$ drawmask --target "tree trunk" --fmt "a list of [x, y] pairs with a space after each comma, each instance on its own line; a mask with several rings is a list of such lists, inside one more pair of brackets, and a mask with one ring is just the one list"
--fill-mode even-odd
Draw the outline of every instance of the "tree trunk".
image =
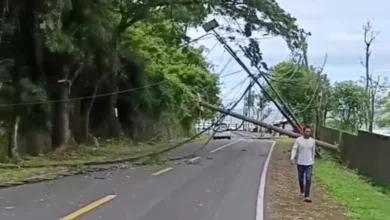
[[[68, 83], [64, 82], [61, 83], [57, 81], [58, 82], [53, 82], [52, 95], [53, 100], [60, 100], [53, 102], [52, 107], [52, 149], [56, 149], [65, 145], [69, 143], [71, 139], [71, 135], [69, 125], [68, 97], [69, 97], [69, 87]], [[63, 74], [64, 78], [62, 79], [66, 79], [68, 75], [68, 71], [65, 65], [62, 70], [61, 70]]]
[[370, 101], [370, 105], [369, 126], [368, 130], [369, 132], [373, 132], [373, 127], [375, 111], [375, 96], [373, 92], [372, 93], [370, 99], [371, 99]]
[[93, 97], [91, 101], [87, 104], [84, 114], [83, 113], [84, 118], [84, 122], [82, 128], [83, 133], [83, 137], [84, 141], [88, 141], [90, 132], [89, 130], [90, 124], [90, 114], [93, 108], [93, 106], [95, 102], [97, 93], [100, 86], [103, 81], [104, 81], [105, 77], [106, 76], [102, 76], [99, 80], [94, 86], [93, 93]]
[[[112, 71], [111, 65], [109, 60], [106, 60], [104, 51], [95, 51], [95, 61], [98, 71], [98, 75], [102, 78], [99, 80], [107, 80], [107, 86], [108, 92], [113, 94], [108, 96], [101, 98], [105, 105], [104, 107], [106, 111], [101, 115], [102, 119], [98, 120], [102, 123], [99, 123], [103, 130], [102, 135], [106, 136], [115, 137], [120, 137], [123, 133], [120, 123], [115, 111], [117, 98], [116, 92], [118, 92], [117, 81], [117, 77], [116, 73]], [[90, 110], [87, 117], [90, 118]], [[88, 128], [89, 126], [89, 118], [88, 120]], [[102, 82], [97, 82], [98, 85]], [[92, 103], [91, 107], [92, 109], [92, 105], [95, 103]]]
[[[84, 122], [83, 123], [82, 111], [82, 107], [81, 109], [82, 104], [81, 100], [73, 100], [72, 102], [68, 102], [68, 106], [67, 106], [69, 114], [69, 124], [71, 136], [78, 143], [82, 143], [83, 141], [83, 132], [81, 127]], [[77, 96], [71, 95], [69, 95], [70, 99]], [[76, 93], [73, 94], [77, 94], [77, 91]]]
[[[24, 58], [20, 50], [21, 49], [16, 42], [12, 42], [15, 46], [15, 52], [16, 50], [14, 66], [12, 73], [12, 78], [14, 89], [15, 90], [13, 100], [14, 98], [14, 103], [21, 103], [22, 99], [22, 90], [21, 79], [23, 71], [24, 63]], [[10, 158], [19, 157], [18, 152], [18, 134], [19, 126], [21, 111], [23, 107], [16, 105], [13, 109], [12, 117], [9, 130], [8, 145], [8, 155]]]
[[[115, 110], [116, 107], [117, 95], [115, 94], [108, 96], [108, 103], [109, 107], [108, 111], [107, 120], [109, 128], [109, 135], [115, 138], [120, 137], [123, 133], [121, 125], [117, 116], [117, 114]], [[113, 79], [110, 83], [110, 93], [114, 93], [118, 92], [118, 88], [116, 83]]]
[[371, 79], [370, 78], [370, 44], [366, 43], [365, 54], [365, 90], [367, 94], [366, 105], [366, 115], [365, 120], [366, 128], [370, 133], [372, 130], [371, 113], [370, 109], [371, 109], [370, 101], [371, 99], [370, 84]]
[[14, 117], [13, 115], [12, 128], [9, 129], [8, 142], [8, 157], [11, 158], [19, 158], [18, 147], [18, 132], [19, 128], [20, 116], [15, 113]]

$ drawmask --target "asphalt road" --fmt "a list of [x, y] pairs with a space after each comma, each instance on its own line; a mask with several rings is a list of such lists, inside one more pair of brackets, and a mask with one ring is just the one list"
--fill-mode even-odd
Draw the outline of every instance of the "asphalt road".
[[[258, 197], [262, 171], [271, 146], [273, 142], [264, 140], [245, 140], [238, 137], [229, 141], [225, 140], [211, 141], [207, 148], [199, 152], [191, 162], [179, 161], [172, 161], [160, 170], [147, 170], [143, 167], [121, 170], [101, 172], [86, 176], [73, 176], [62, 179], [0, 190], [0, 220], [68, 220], [72, 219], [83, 220], [153, 220], [157, 219], [186, 220], [263, 220], [263, 218], [256, 219], [256, 210], [263, 210], [262, 195]], [[185, 155], [201, 147], [202, 143], [191, 143], [166, 154], [165, 157]]]
[[262, 133], [264, 134], [253, 132], [237, 131], [233, 131], [232, 133], [243, 138], [248, 138], [246, 139], [251, 138], [255, 139], [268, 138], [273, 138], [273, 136], [272, 135], [267, 133]]

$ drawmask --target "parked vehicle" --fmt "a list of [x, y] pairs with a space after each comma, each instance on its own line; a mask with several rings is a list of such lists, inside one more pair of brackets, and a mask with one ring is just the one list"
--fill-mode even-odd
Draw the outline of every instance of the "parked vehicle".
[[214, 128], [215, 133], [213, 138], [214, 140], [219, 139], [231, 139], [231, 132], [230, 132], [228, 127], [226, 123], [223, 123], [216, 125]]

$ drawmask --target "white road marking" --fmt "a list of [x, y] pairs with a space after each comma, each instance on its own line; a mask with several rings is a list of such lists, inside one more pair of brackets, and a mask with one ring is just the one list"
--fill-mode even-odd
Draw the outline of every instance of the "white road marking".
[[195, 157], [187, 161], [190, 162], [195, 162], [195, 161], [200, 159], [200, 157]]
[[160, 175], [164, 173], [165, 173], [174, 169], [173, 167], [168, 167], [152, 174], [154, 176]]
[[265, 162], [262, 173], [259, 186], [258, 192], [256, 212], [256, 220], [263, 220], [264, 218], [264, 201], [265, 187], [268, 169], [269, 164], [272, 153], [276, 142], [274, 141], [271, 147], [268, 155]]
[[225, 148], [238, 142], [243, 140], [244, 139], [240, 139], [238, 140], [233, 142], [222, 146], [215, 149], [209, 152], [211, 154], [221, 150]]

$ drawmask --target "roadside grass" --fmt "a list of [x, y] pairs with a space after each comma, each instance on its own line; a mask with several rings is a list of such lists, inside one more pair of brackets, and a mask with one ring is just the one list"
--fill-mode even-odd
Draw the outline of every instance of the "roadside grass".
[[[142, 157], [138, 161], [148, 169], [155, 170], [161, 168], [164, 164], [160, 156], [160, 152], [180, 143], [187, 139], [184, 138], [164, 143], [160, 143], [136, 144], [128, 140], [108, 140], [98, 146], [87, 145], [71, 146], [43, 155], [36, 157], [25, 157], [21, 160], [15, 163], [0, 163], [0, 184], [3, 183], [16, 182], [31, 178], [42, 177], [54, 177], [60, 173], [83, 168], [82, 164], [89, 163], [98, 163], [113, 160], [128, 159]], [[194, 142], [207, 140], [208, 136], [201, 136], [193, 140]]]
[[168, 148], [181, 141], [176, 142], [156, 144], [134, 144], [128, 141], [115, 141], [111, 140], [101, 144], [99, 146], [85, 145], [67, 147], [45, 155], [36, 157], [26, 157], [15, 165], [22, 166], [74, 166], [74, 165], [92, 162], [102, 162], [110, 160], [117, 160], [140, 156], [144, 155]]
[[57, 176], [58, 174], [63, 172], [67, 172], [71, 170], [71, 168], [65, 167], [44, 167], [40, 168], [32, 168], [10, 169], [0, 169], [0, 184], [7, 183], [13, 183], [32, 178], [41, 178], [43, 177], [48, 178]]
[[284, 138], [280, 138], [275, 140], [279, 143], [286, 144], [293, 144], [295, 139], [290, 138], [286, 137]]
[[381, 220], [390, 219], [390, 196], [383, 193], [381, 188], [373, 186], [356, 173], [342, 166], [331, 160], [319, 160], [316, 165], [314, 175], [319, 182], [328, 192], [332, 199], [343, 206], [347, 207], [349, 216], [353, 219], [372, 220]]
[[[315, 178], [326, 191], [331, 198], [337, 203], [347, 208], [348, 214], [352, 219], [361, 220], [385, 220], [390, 219], [390, 198], [389, 189], [387, 189], [376, 187], [371, 184], [364, 178], [353, 171], [343, 166], [336, 162], [323, 151], [322, 154], [324, 159], [321, 159], [316, 162], [315, 169], [313, 174]], [[286, 139], [277, 140], [283, 143], [293, 143], [293, 139], [286, 138]]]

